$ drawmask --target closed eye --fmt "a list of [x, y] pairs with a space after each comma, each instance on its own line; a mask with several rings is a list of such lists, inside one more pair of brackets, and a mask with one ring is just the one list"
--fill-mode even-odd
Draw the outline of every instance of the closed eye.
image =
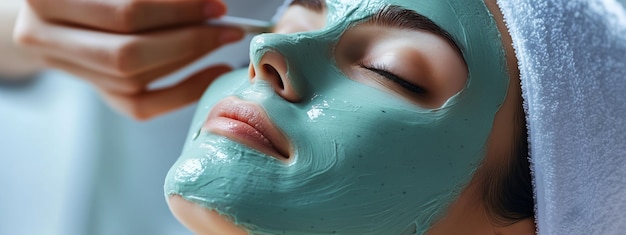
[[406, 80], [384, 69], [377, 68], [372, 66], [368, 66], [363, 64], [359, 64], [362, 68], [366, 69], [375, 73], [399, 85], [405, 89], [413, 93], [422, 95], [426, 93], [426, 90], [420, 86], [407, 82]]

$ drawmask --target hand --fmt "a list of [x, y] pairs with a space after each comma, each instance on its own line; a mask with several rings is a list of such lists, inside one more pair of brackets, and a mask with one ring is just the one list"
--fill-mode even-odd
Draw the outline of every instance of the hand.
[[244, 34], [240, 29], [203, 25], [204, 20], [224, 15], [227, 7], [219, 0], [119, 0], [113, 1], [91, 0], [29, 0], [28, 5], [23, 8], [18, 18], [14, 35], [15, 41], [26, 49], [37, 52], [49, 66], [66, 71], [92, 83], [111, 106], [126, 114], [138, 119], [147, 119], [187, 105], [197, 100], [209, 84], [219, 75], [231, 69], [225, 66], [216, 66], [205, 69], [174, 86], [157, 90], [148, 90], [147, 87], [151, 82], [172, 72], [225, 44], [241, 39]]

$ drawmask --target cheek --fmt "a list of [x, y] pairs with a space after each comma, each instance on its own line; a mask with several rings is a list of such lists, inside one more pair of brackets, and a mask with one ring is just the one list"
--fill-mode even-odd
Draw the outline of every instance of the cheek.
[[[320, 92], [315, 102], [306, 105], [300, 112], [304, 118], [289, 131], [297, 138], [302, 140], [300, 147], [308, 150], [301, 152], [312, 156], [300, 156], [323, 159], [340, 158], [348, 168], [356, 162], [374, 167], [381, 164], [389, 166], [393, 165], [399, 169], [412, 170], [423, 167], [427, 170], [422, 171], [440, 175], [451, 175], [458, 179], [466, 172], [470, 172], [473, 165], [466, 160], [460, 161], [456, 160], [456, 156], [473, 156], [482, 147], [471, 145], [464, 136], [469, 136], [458, 132], [457, 125], [463, 125], [454, 119], [460, 114], [443, 110], [436, 111], [421, 109], [390, 94], [345, 78], [340, 82], [336, 82], [334, 88]], [[441, 169], [432, 173], [431, 169]], [[401, 173], [397, 179], [403, 179]]]
[[[345, 78], [340, 78], [344, 81], [337, 81], [333, 89], [319, 92], [315, 100], [303, 106], [304, 108], [294, 112], [299, 113], [299, 118], [292, 117], [285, 112], [275, 113], [282, 118], [276, 123], [284, 123], [282, 128], [286, 128], [289, 135], [298, 143], [299, 153], [316, 156], [299, 156], [302, 157], [325, 158], [335, 158], [341, 155], [345, 155], [345, 160], [351, 161], [355, 157], [362, 155], [394, 156], [396, 160], [416, 153], [416, 141], [422, 140], [427, 133], [419, 128], [420, 123], [412, 122], [419, 114], [415, 112], [415, 107], [391, 95]], [[430, 122], [430, 118], [426, 117], [424, 122]]]

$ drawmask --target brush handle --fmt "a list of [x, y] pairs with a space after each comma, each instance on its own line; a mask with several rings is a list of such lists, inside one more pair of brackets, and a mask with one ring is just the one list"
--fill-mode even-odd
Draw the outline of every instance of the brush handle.
[[207, 24], [211, 25], [222, 26], [227, 26], [238, 27], [242, 29], [248, 33], [257, 34], [271, 32], [272, 28], [274, 25], [273, 23], [266, 21], [230, 16], [224, 16], [217, 19], [212, 19], [207, 21]]

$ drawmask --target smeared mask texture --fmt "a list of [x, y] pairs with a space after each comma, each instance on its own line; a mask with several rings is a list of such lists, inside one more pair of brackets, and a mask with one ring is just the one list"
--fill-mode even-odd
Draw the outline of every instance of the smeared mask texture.
[[[413, 228], [417, 234], [422, 234], [438, 219], [467, 183], [485, 154], [484, 150], [494, 117], [505, 97], [508, 83], [505, 59], [498, 31], [492, 17], [481, 0], [368, 0], [328, 0], [327, 5], [327, 25], [322, 30], [282, 35], [268, 34], [256, 36], [251, 44], [251, 62], [258, 63], [266, 51], [277, 51], [287, 59], [289, 78], [302, 98], [302, 102], [290, 103], [274, 93], [270, 85], [260, 80], [250, 83], [247, 72], [242, 70], [229, 73], [215, 82], [200, 101], [187, 141], [181, 156], [168, 173], [165, 185], [165, 195], [178, 194], [190, 201], [219, 212], [254, 234], [400, 234]], [[424, 15], [450, 33], [460, 48], [469, 71], [467, 86], [438, 109], [424, 109], [385, 92], [354, 81], [346, 77], [334, 62], [332, 51], [342, 34], [351, 26], [366, 19], [388, 5], [397, 5]], [[214, 104], [229, 95], [261, 105], [275, 125], [291, 140], [294, 153], [291, 163], [283, 162], [224, 137], [204, 132], [197, 134]]]

